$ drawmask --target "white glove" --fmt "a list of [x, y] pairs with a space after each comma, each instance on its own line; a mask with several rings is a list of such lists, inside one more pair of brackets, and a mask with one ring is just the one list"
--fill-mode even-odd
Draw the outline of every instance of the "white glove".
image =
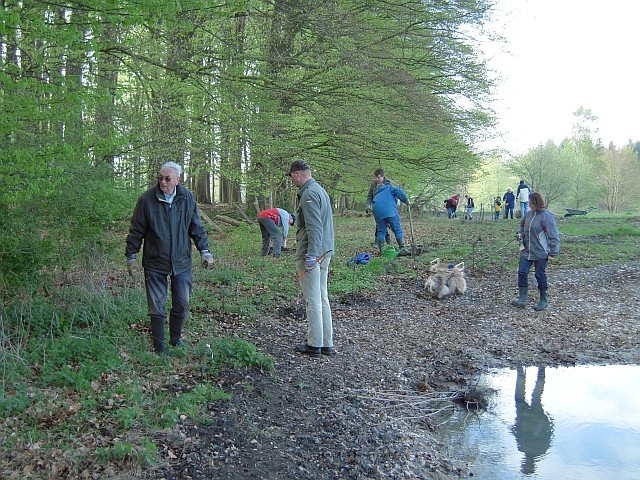
[[213, 257], [209, 251], [204, 249], [201, 253], [202, 267], [205, 268], [209, 268], [213, 267]]

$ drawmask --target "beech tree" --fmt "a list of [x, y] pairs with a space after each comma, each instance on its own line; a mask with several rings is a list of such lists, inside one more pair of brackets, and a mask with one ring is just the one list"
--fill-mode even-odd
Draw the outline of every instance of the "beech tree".
[[[339, 205], [362, 203], [374, 169], [381, 165], [418, 198], [428, 198], [439, 184], [452, 183], [480, 164], [472, 143], [493, 121], [486, 103], [491, 85], [475, 51], [470, 31], [480, 32], [490, 10], [490, 0], [456, 2], [321, 0], [240, 0], [213, 4], [207, 0], [67, 1], [57, 4], [41, 0], [5, 1], [0, 13], [0, 139], [3, 155], [0, 165], [0, 211], [22, 228], [47, 229], [50, 240], [56, 228], [52, 219], [64, 213], [60, 233], [68, 244], [85, 238], [79, 229], [99, 229], [131, 207], [131, 200], [118, 201], [119, 196], [132, 197], [153, 183], [159, 164], [171, 159], [185, 165], [185, 181], [202, 203], [239, 202], [261, 208], [274, 204], [293, 208], [295, 190], [282, 174], [293, 159], [304, 156], [313, 164], [314, 173]], [[20, 221], [19, 215], [28, 215], [29, 221]]]

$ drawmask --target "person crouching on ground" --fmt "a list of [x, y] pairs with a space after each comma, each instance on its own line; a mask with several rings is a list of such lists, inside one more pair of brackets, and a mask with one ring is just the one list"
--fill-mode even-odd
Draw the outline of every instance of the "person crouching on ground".
[[273, 258], [280, 258], [284, 238], [285, 242], [288, 235], [289, 227], [295, 223], [295, 215], [291, 214], [285, 210], [278, 208], [271, 208], [259, 212], [257, 216], [261, 231], [262, 239], [262, 256], [267, 256], [269, 253], [271, 240], [273, 240]]
[[308, 323], [307, 342], [296, 346], [297, 352], [313, 357], [330, 356], [334, 355], [332, 316], [328, 295], [328, 274], [331, 257], [334, 253], [334, 237], [333, 214], [331, 200], [324, 188], [312, 178], [309, 164], [303, 160], [296, 160], [291, 165], [287, 174], [299, 189], [298, 194], [296, 245], [296, 263], [300, 285], [306, 304], [306, 315]]
[[389, 225], [394, 234], [401, 253], [409, 253], [405, 246], [403, 230], [401, 226], [397, 203], [398, 199], [409, 207], [410, 203], [405, 192], [399, 187], [384, 182], [384, 177], [377, 176], [376, 179], [378, 185], [375, 190], [371, 206], [376, 224], [376, 245], [382, 254], [382, 249], [385, 244], [386, 227]]
[[449, 219], [457, 219], [457, 206], [459, 202], [460, 196], [459, 194], [455, 194], [446, 201], [445, 202], [445, 207]]
[[522, 240], [524, 248], [521, 252], [518, 273], [519, 298], [511, 304], [520, 308], [525, 308], [528, 290], [528, 274], [533, 263], [540, 297], [538, 304], [534, 306], [534, 310], [539, 311], [546, 309], [548, 305], [547, 293], [548, 285], [546, 271], [548, 260], [558, 255], [560, 251], [559, 233], [554, 216], [546, 208], [544, 199], [540, 193], [534, 192], [529, 196], [529, 209], [521, 222], [521, 228], [517, 235]]

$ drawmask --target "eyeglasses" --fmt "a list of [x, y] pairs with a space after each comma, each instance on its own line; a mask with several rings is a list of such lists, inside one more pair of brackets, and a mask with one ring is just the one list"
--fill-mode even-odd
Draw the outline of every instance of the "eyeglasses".
[[158, 181], [161, 182], [163, 181], [167, 183], [169, 183], [175, 178], [172, 176], [158, 176]]

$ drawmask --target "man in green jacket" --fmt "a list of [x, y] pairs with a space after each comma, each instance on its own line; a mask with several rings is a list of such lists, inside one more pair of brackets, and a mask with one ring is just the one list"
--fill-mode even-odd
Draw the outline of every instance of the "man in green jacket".
[[306, 304], [306, 314], [308, 323], [307, 342], [296, 346], [296, 351], [313, 357], [330, 356], [334, 354], [333, 341], [332, 316], [328, 295], [328, 271], [331, 257], [334, 253], [334, 232], [332, 207], [330, 198], [325, 190], [312, 177], [309, 164], [303, 160], [297, 160], [291, 164], [287, 175], [291, 177], [293, 184], [299, 187], [297, 216], [298, 228], [296, 234], [296, 261], [300, 284]]
[[183, 323], [189, 312], [189, 300], [192, 289], [192, 239], [201, 256], [203, 266], [208, 267], [213, 265], [213, 258], [209, 251], [209, 244], [206, 230], [202, 223], [196, 200], [192, 192], [179, 184], [183, 167], [173, 162], [167, 162], [161, 166], [157, 184], [141, 195], [134, 210], [128, 235], [126, 241], [126, 255], [129, 274], [132, 275], [136, 255], [144, 243], [142, 263], [144, 274], [149, 316], [151, 320], [152, 338], [155, 351], [160, 354], [166, 354], [165, 339], [165, 326], [168, 279], [171, 280], [172, 305], [169, 315], [170, 344], [174, 346], [182, 345], [182, 329]]

